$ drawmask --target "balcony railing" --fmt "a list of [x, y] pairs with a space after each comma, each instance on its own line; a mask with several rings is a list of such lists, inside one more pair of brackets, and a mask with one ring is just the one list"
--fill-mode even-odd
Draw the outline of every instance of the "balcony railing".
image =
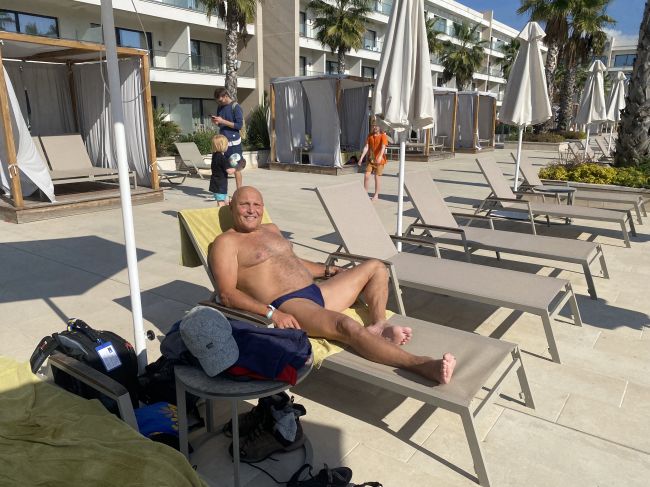
[[382, 52], [383, 48], [383, 42], [382, 40], [374, 39], [376, 40], [368, 39], [364, 38], [363, 41], [362, 49], [363, 49], [376, 52]]
[[[155, 50], [152, 65], [154, 69], [196, 72], [211, 74], [225, 74], [225, 65], [219, 60], [215, 60], [213, 56], [204, 56], [168, 51], [163, 51]], [[255, 63], [247, 61], [239, 61], [240, 65], [237, 73], [239, 77], [255, 78]]]
[[373, 11], [376, 12], [381, 13], [385, 15], [390, 15], [392, 8], [393, 2], [390, 0], [375, 0], [372, 5]]
[[205, 6], [197, 0], [145, 0], [156, 3], [160, 3], [180, 8], [197, 11], [205, 13], [206, 11]]

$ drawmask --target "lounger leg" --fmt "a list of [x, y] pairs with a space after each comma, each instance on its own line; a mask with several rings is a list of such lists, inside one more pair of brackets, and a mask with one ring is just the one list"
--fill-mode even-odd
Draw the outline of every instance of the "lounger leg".
[[525, 403], [526, 406], [532, 409], [535, 409], [535, 406], [532, 394], [525, 371], [522, 358], [521, 353], [518, 347], [515, 347], [511, 353], [514, 360], [519, 361], [519, 366], [517, 369], [517, 373], [522, 393], [524, 397]]
[[637, 236], [637, 234], [635, 228], [634, 221], [632, 217], [631, 211], [628, 211], [628, 217], [630, 225], [630, 231], [633, 236]]
[[437, 243], [434, 243], [433, 246], [435, 255], [437, 258], [441, 258], [441, 255], [439, 247]]
[[177, 379], [175, 381], [176, 388], [177, 408], [180, 452], [189, 460], [188, 435], [188, 425], [186, 405], [186, 392], [183, 383]]
[[486, 465], [480, 443], [478, 438], [471, 411], [467, 409], [460, 414], [473, 461], [475, 469], [480, 485], [484, 487], [490, 486], [490, 483]]
[[621, 227], [624, 241], [627, 248], [631, 248], [631, 244], [630, 240], [625, 221], [624, 221], [622, 222], [621, 223]]
[[640, 206], [638, 202], [635, 202], [634, 205], [635, 212], [637, 217], [637, 223], [639, 224], [643, 224]]
[[390, 277], [391, 282], [397, 303], [398, 307], [398, 312], [402, 315], [406, 315], [405, 309], [402, 298], [402, 294], [396, 274], [395, 268], [391, 265], [389, 269]]
[[598, 249], [601, 267], [603, 275], [604, 278], [609, 279], [609, 274], [606, 263], [604, 253], [599, 244]]
[[535, 235], [537, 235], [536, 230], [534, 218], [535, 217], [531, 214], [533, 213], [529, 213], [530, 220], [532, 229], [532, 233]]
[[551, 319], [547, 311], [541, 315], [545, 334], [547, 339], [549, 352], [553, 361], [559, 364], [561, 363], [559, 353], [552, 328], [551, 323]]
[[567, 292], [570, 292], [569, 302], [572, 312], [575, 326], [582, 326], [582, 322], [580, 313], [575, 295], [570, 285], [571, 284], [567, 284]]
[[587, 262], [582, 264], [584, 273], [588, 286], [588, 291], [590, 296], [592, 300], [597, 300], [597, 295], [594, 280], [589, 266]]

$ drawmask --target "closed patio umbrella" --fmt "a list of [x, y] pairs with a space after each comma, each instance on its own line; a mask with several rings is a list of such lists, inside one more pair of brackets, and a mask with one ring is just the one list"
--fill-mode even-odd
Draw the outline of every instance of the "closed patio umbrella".
[[587, 125], [585, 148], [585, 156], [589, 146], [590, 124], [607, 121], [607, 109], [604, 92], [604, 81], [603, 76], [606, 69], [605, 65], [599, 60], [595, 60], [590, 66], [588, 70], [588, 77], [582, 94], [580, 103], [576, 117], [576, 123]]
[[515, 173], [514, 190], [516, 191], [518, 187], [523, 132], [526, 125], [539, 124], [549, 119], [552, 115], [551, 107], [547, 89], [544, 64], [540, 48], [545, 35], [544, 31], [537, 22], [529, 22], [518, 35], [520, 46], [515, 60], [512, 66], [505, 90], [503, 102], [499, 114], [499, 120], [507, 124], [518, 126], [518, 142]]
[[619, 71], [617, 74], [615, 82], [610, 92], [607, 109], [607, 119], [614, 123], [610, 125], [610, 135], [608, 145], [608, 150], [611, 151], [611, 147], [613, 126], [620, 121], [620, 112], [626, 107], [625, 98], [625, 86], [626, 78], [623, 72]]
[[[412, 128], [417, 129], [432, 127], [434, 119], [433, 88], [431, 78], [431, 66], [426, 31], [426, 20], [423, 0], [394, 0], [380, 62], [373, 100], [373, 111], [379, 123], [390, 129], [400, 132], [399, 170], [397, 234], [401, 236], [404, 186], [404, 168], [406, 131]], [[398, 251], [402, 245], [398, 243]]]

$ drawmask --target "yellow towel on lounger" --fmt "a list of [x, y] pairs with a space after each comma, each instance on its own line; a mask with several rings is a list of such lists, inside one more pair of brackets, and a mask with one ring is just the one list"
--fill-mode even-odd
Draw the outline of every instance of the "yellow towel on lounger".
[[[182, 210], [178, 214], [180, 229], [181, 251], [181, 265], [188, 267], [196, 267], [202, 264], [210, 276], [210, 272], [207, 259], [210, 245], [216, 237], [233, 226], [232, 215], [229, 206]], [[340, 344], [321, 338], [310, 338], [314, 355], [314, 366], [319, 367], [324, 359], [328, 356], [343, 350]], [[362, 324], [370, 324], [367, 308], [363, 305], [348, 309], [343, 312]], [[263, 216], [262, 223], [272, 223], [271, 219], [265, 209]], [[394, 314], [387, 312], [387, 319]]]

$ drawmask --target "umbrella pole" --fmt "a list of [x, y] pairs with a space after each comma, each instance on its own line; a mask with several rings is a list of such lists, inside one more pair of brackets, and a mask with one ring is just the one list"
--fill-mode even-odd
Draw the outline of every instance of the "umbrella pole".
[[[398, 197], [397, 220], [397, 230], [396, 232], [397, 236], [402, 236], [403, 216], [404, 179], [405, 155], [405, 147], [406, 131], [400, 135], [399, 166], [398, 183]], [[398, 252], [402, 252], [402, 244], [399, 240], [397, 243], [397, 248]]]
[[610, 155], [611, 153], [611, 149], [613, 129], [614, 123], [610, 124], [610, 129], [608, 145], [608, 151]]
[[521, 155], [522, 149], [523, 133], [525, 125], [519, 126], [517, 152], [515, 172], [514, 189], [515, 193], [518, 189], [519, 176], [520, 168]]
[[585, 149], [584, 152], [585, 160], [586, 160], [588, 152], [589, 143], [590, 131], [590, 124], [587, 124], [586, 133]]
[[113, 131], [118, 167], [120, 194], [128, 271], [134, 334], [135, 349], [137, 356], [139, 373], [142, 373], [147, 362], [145, 338], [142, 311], [135, 239], [134, 232], [132, 207], [128, 169], [124, 120], [116, 45], [112, 0], [101, 0], [101, 16], [106, 53], [108, 81], [113, 122]]

